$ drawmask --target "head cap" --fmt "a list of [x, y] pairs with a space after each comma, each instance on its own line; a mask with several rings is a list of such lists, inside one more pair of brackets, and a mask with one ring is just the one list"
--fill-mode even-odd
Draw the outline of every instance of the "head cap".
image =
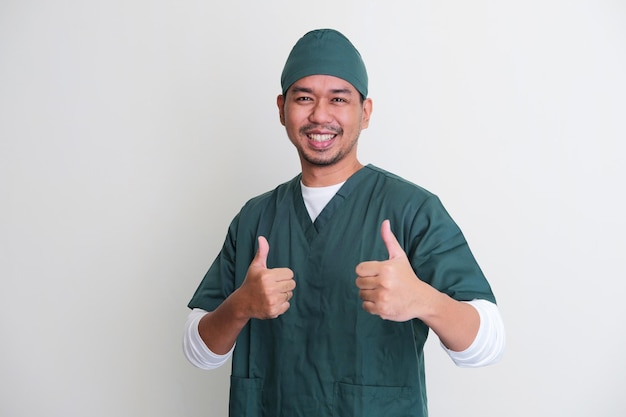
[[289, 55], [283, 70], [281, 78], [282, 93], [284, 94], [294, 82], [304, 77], [312, 75], [329, 75], [341, 78], [353, 85], [358, 92], [366, 99], [368, 91], [368, 77], [364, 63], [359, 52], [344, 35], [334, 29], [318, 29], [307, 33], [296, 43]]

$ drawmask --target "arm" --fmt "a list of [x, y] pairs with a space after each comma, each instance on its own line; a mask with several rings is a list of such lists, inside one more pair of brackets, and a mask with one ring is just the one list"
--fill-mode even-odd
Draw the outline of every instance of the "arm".
[[183, 351], [186, 357], [191, 364], [201, 369], [208, 370], [215, 369], [225, 364], [232, 354], [232, 349], [227, 354], [221, 355], [217, 355], [209, 349], [199, 335], [198, 324], [202, 317], [208, 313], [206, 310], [195, 308], [190, 312], [186, 322], [183, 337]]
[[503, 322], [497, 305], [487, 300], [481, 299], [473, 299], [475, 300], [464, 302], [476, 308], [480, 316], [480, 327], [476, 336], [470, 347], [460, 352], [456, 352], [443, 347], [455, 364], [460, 367], [480, 367], [490, 365], [499, 361], [504, 353], [506, 336]]
[[202, 340], [209, 350], [219, 355], [225, 354], [233, 348], [239, 334], [251, 317], [246, 314], [241, 303], [236, 300], [236, 292], [230, 296], [217, 308], [213, 311], [203, 315], [198, 324], [198, 331]]
[[415, 308], [413, 315], [421, 320], [435, 332], [444, 346], [448, 349], [452, 351], [458, 352], [466, 350], [472, 344], [475, 339], [480, 327], [480, 317], [476, 309], [469, 304], [455, 300], [443, 293], [424, 283], [428, 287], [417, 290], [426, 293], [432, 290], [433, 294], [431, 303], [425, 303], [422, 308]]

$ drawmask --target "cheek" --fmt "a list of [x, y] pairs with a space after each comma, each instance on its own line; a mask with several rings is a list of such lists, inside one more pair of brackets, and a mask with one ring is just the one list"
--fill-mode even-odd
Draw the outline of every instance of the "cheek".
[[287, 135], [291, 142], [295, 143], [299, 141], [300, 139], [300, 125], [299, 125], [295, 123], [291, 120], [287, 119], [284, 124], [285, 130]]
[[300, 127], [307, 123], [306, 118], [304, 120], [299, 114], [295, 114], [292, 112], [283, 115], [284, 125], [288, 131], [292, 131], [296, 132], [299, 131]]

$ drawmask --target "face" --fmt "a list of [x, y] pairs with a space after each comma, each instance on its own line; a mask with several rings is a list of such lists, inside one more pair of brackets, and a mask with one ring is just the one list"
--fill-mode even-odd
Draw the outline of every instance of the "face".
[[357, 162], [356, 147], [361, 130], [367, 128], [372, 108], [371, 99], [361, 100], [360, 93], [347, 81], [333, 76], [323, 75], [313, 75], [298, 80], [290, 87], [285, 95], [280, 95], [277, 100], [281, 123], [286, 127], [287, 135], [298, 151], [304, 172], [308, 168], [336, 167], [342, 164], [349, 165]]

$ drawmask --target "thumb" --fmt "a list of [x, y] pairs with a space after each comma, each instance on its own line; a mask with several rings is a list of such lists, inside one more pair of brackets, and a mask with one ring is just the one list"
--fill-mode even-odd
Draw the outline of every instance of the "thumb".
[[269, 251], [269, 244], [264, 236], [258, 236], [258, 249], [256, 254], [252, 262], [252, 263], [263, 268], [267, 268], [266, 264]]
[[402, 257], [406, 255], [404, 251], [397, 240], [391, 229], [390, 222], [389, 220], [384, 220], [381, 227], [381, 235], [389, 254], [389, 258], [390, 260], [395, 258]]

